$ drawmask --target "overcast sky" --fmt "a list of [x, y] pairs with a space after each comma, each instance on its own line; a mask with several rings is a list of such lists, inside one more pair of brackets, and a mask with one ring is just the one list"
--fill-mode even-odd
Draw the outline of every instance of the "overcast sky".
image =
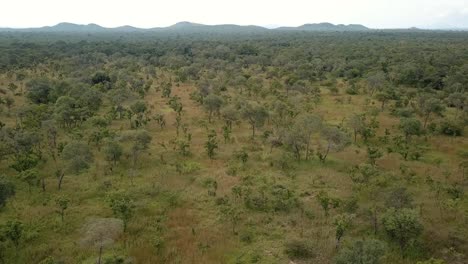
[[242, 25], [281, 26], [296, 26], [308, 23], [328, 22], [348, 24], [352, 23], [361, 24], [374, 28], [429, 27], [459, 27], [468, 28], [468, 0], [280, 0], [154, 0], [4, 0], [0, 0], [1, 13], [0, 18], [0, 27], [35, 27], [49, 25], [54, 25], [60, 22], [69, 22], [81, 24], [95, 23], [103, 26], [110, 27], [129, 25], [145, 28], [170, 25], [180, 21], [187, 21], [208, 24], [225, 24], [229, 23]]

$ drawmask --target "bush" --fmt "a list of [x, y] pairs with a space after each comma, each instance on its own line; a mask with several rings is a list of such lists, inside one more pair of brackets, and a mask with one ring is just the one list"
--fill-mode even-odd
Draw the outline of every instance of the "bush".
[[252, 243], [254, 239], [254, 234], [250, 231], [245, 231], [240, 233], [240, 240], [245, 243], [248, 244]]
[[441, 134], [452, 136], [461, 136], [463, 132], [463, 128], [464, 129], [462, 124], [460, 124], [453, 120], [444, 120], [440, 123], [439, 128], [439, 130]]
[[241, 166], [235, 163], [231, 162], [227, 165], [226, 172], [226, 174], [230, 176], [237, 176], [238, 172], [241, 170]]
[[352, 85], [348, 87], [345, 91], [347, 94], [351, 95], [355, 95], [359, 94], [359, 89], [354, 85]]
[[431, 258], [431, 259], [424, 261], [419, 261], [415, 264], [445, 264], [446, 262], [444, 260]]
[[305, 240], [294, 240], [287, 242], [285, 245], [285, 254], [290, 258], [304, 259], [311, 258], [315, 256], [315, 252], [310, 242], [309, 242]]
[[412, 208], [413, 206], [413, 200], [412, 196], [408, 191], [406, 187], [396, 187], [389, 192], [385, 201], [385, 206], [388, 208], [394, 208], [398, 209], [407, 208]]
[[184, 174], [190, 174], [199, 171], [201, 168], [201, 164], [197, 162], [191, 161], [185, 161], [187, 162], [182, 163], [181, 169], [181, 173]]
[[382, 256], [385, 252], [385, 244], [379, 240], [371, 239], [369, 240], [356, 240], [349, 243], [345, 245], [336, 256], [335, 261], [336, 264], [376, 264], [381, 263]]
[[414, 115], [414, 110], [410, 108], [397, 108], [392, 111], [392, 114], [398, 117], [410, 118], [411, 117]]
[[7, 200], [11, 197], [15, 195], [15, 187], [13, 183], [8, 180], [5, 176], [0, 175], [0, 208], [1, 208], [5, 205]]

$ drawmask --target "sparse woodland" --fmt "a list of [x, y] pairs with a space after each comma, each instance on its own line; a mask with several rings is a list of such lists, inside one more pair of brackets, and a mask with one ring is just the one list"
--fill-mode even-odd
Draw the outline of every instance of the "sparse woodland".
[[254, 34], [224, 34], [112, 33], [106, 34], [0, 33], [0, 263], [103, 263], [328, 263], [383, 264], [404, 263], [435, 264], [468, 262], [468, 144], [466, 128], [468, 121], [468, 37], [465, 32], [356, 32], [326, 33], [282, 32]]

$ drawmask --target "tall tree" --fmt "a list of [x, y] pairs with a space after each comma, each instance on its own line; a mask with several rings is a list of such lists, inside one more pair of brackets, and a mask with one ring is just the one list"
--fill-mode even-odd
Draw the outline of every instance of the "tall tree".
[[405, 209], [398, 210], [394, 208], [389, 208], [384, 216], [382, 220], [385, 231], [389, 235], [390, 239], [398, 243], [402, 256], [404, 253], [406, 248], [409, 244], [411, 242], [418, 238], [422, 231], [423, 227], [420, 222], [419, 217], [417, 212], [413, 210], [404, 208]]
[[444, 105], [443, 105], [441, 100], [433, 97], [429, 95], [424, 95], [418, 98], [418, 107], [419, 107], [418, 111], [419, 113], [422, 117], [424, 121], [422, 126], [426, 129], [427, 123], [432, 114], [435, 114], [441, 116], [443, 113], [445, 109]]
[[75, 175], [80, 174], [88, 169], [93, 161], [94, 157], [89, 147], [86, 143], [79, 141], [72, 141], [65, 146], [62, 152], [61, 157], [65, 164], [65, 171], [60, 171], [57, 176], [58, 176], [58, 189], [61, 189], [63, 179], [65, 174], [68, 173]]
[[338, 128], [333, 126], [328, 126], [323, 128], [321, 132], [322, 136], [326, 142], [326, 147], [321, 146], [321, 149], [317, 152], [317, 156], [318, 156], [321, 162], [326, 162], [325, 161], [329, 154], [330, 150], [336, 151], [340, 151], [344, 149], [350, 142], [349, 137], [347, 134]]
[[263, 126], [269, 115], [266, 109], [262, 106], [256, 103], [247, 103], [242, 110], [242, 116], [247, 120], [251, 127], [252, 131], [252, 138], [256, 137], [255, 136], [256, 129]]
[[208, 111], [209, 115], [209, 121], [211, 124], [212, 114], [215, 113], [219, 115], [220, 111], [220, 110], [223, 104], [223, 99], [219, 96], [214, 94], [210, 94], [204, 99], [203, 104], [203, 105], [206, 111]]

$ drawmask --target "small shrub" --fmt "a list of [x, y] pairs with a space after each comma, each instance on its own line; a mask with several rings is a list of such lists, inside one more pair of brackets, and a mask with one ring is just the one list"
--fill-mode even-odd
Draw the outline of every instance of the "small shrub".
[[181, 167], [181, 173], [184, 174], [190, 174], [199, 171], [201, 168], [201, 164], [197, 162], [189, 161], [185, 162], [184, 162]]
[[439, 128], [440, 133], [445, 135], [452, 136], [461, 136], [463, 132], [463, 126], [453, 120], [444, 120], [440, 123]]
[[244, 243], [249, 244], [253, 242], [254, 238], [254, 234], [250, 231], [245, 231], [240, 234], [240, 240]]
[[237, 176], [240, 169], [241, 169], [239, 165], [235, 163], [231, 163], [233, 162], [229, 163], [226, 169], [226, 174], [230, 176]]
[[354, 85], [352, 85], [346, 89], [345, 92], [350, 95], [355, 95], [359, 94], [359, 89]]
[[409, 118], [413, 116], [414, 114], [414, 110], [410, 108], [397, 108], [391, 113], [394, 115], [398, 117]]
[[305, 240], [294, 240], [287, 242], [285, 245], [285, 253], [289, 258], [304, 259], [311, 258], [315, 256], [315, 252], [310, 242], [309, 242]]

